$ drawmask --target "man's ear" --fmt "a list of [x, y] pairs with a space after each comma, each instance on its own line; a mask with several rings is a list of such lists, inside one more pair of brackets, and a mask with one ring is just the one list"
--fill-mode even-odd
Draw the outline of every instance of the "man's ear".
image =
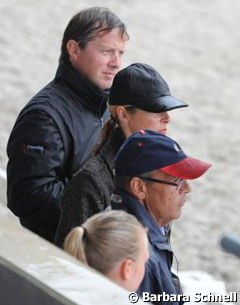
[[120, 269], [120, 275], [122, 280], [129, 280], [130, 276], [131, 278], [132, 265], [133, 261], [130, 259], [125, 259], [121, 262]]
[[147, 190], [146, 185], [143, 180], [137, 177], [133, 177], [130, 182], [130, 190], [131, 192], [137, 199], [141, 201], [145, 199], [146, 193]]
[[71, 58], [75, 60], [76, 60], [79, 54], [80, 50], [80, 49], [77, 42], [74, 40], [72, 39], [67, 42], [66, 47], [68, 51], [69, 56], [70, 60]]

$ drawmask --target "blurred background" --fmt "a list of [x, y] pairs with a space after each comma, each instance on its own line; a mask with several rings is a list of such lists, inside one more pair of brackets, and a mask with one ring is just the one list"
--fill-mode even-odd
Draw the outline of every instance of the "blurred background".
[[[233, 232], [240, 235], [239, 217], [240, 201], [239, 187], [240, 165], [240, 138], [238, 129], [240, 110], [239, 96], [240, 78], [240, 0], [180, 0], [111, 0], [90, 0], [86, 1], [46, 0], [37, 1], [25, 0], [1, 0], [0, 5], [0, 129], [0, 167], [5, 169], [7, 161], [6, 150], [7, 141], [16, 118], [21, 109], [32, 96], [54, 77], [58, 63], [63, 32], [70, 18], [78, 11], [89, 6], [105, 6], [116, 12], [127, 25], [130, 38], [127, 51], [124, 57], [124, 66], [136, 62], [148, 63], [158, 70], [169, 84], [172, 94], [188, 103], [190, 107], [171, 112], [172, 120], [169, 135], [179, 142], [188, 154], [202, 159], [214, 165], [203, 178], [192, 182], [192, 192], [189, 196], [189, 201], [184, 208], [182, 218], [173, 224], [172, 246], [178, 259], [180, 270], [201, 270], [210, 273], [213, 277], [226, 283], [227, 291], [240, 292], [240, 259], [222, 251], [219, 244], [222, 234]], [[9, 217], [14, 217], [9, 211]]]

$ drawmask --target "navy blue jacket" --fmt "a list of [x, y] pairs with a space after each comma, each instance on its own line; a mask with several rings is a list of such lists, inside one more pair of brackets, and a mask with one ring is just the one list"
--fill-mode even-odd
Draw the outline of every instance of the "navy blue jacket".
[[[137, 292], [141, 297], [143, 292], [147, 292], [151, 294], [161, 294], [164, 292], [169, 295], [173, 294], [178, 295], [182, 294], [178, 277], [172, 273], [171, 269], [173, 257], [173, 253], [167, 237], [164, 235], [162, 230], [142, 204], [127, 192], [120, 190], [116, 190], [112, 197], [112, 209], [122, 209], [134, 215], [148, 230], [148, 234], [150, 257], [146, 267], [144, 278]], [[154, 304], [169, 304], [169, 302], [161, 302], [155, 301]], [[171, 304], [179, 304], [178, 302], [174, 302]]]
[[31, 99], [20, 113], [14, 126], [9, 139], [7, 149], [9, 160], [7, 167], [7, 190], [8, 206], [14, 214], [18, 216], [23, 225], [48, 240], [53, 241], [60, 214], [60, 208], [66, 183], [89, 157], [99, 135], [104, 119], [108, 114], [106, 107], [108, 92], [99, 89], [67, 63], [60, 62], [55, 78]]

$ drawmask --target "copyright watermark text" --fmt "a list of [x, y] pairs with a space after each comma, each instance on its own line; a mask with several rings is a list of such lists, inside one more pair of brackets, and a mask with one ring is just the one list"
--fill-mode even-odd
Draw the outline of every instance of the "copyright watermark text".
[[[195, 293], [195, 295], [179, 294], [168, 294], [164, 292], [161, 294], [152, 294], [147, 292], [143, 292], [141, 297], [142, 301], [147, 302], [182, 302], [186, 303], [192, 301], [190, 302], [201, 303], [199, 302], [208, 303], [212, 302], [215, 303], [237, 303], [238, 299], [238, 295], [237, 292], [231, 292], [228, 294], [216, 294], [210, 293], [206, 294], [202, 293]], [[130, 292], [128, 296], [129, 302], [133, 304], [137, 303], [140, 298], [138, 294], [134, 292]]]

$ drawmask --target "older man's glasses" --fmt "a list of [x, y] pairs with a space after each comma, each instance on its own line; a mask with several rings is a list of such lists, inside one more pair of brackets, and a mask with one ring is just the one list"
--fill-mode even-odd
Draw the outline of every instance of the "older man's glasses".
[[138, 176], [138, 178], [139, 178], [146, 181], [154, 182], [164, 184], [175, 186], [177, 187], [177, 188], [181, 186], [181, 184], [186, 180], [182, 179], [178, 179], [177, 182], [172, 182], [164, 180], [158, 179], [147, 177]]

